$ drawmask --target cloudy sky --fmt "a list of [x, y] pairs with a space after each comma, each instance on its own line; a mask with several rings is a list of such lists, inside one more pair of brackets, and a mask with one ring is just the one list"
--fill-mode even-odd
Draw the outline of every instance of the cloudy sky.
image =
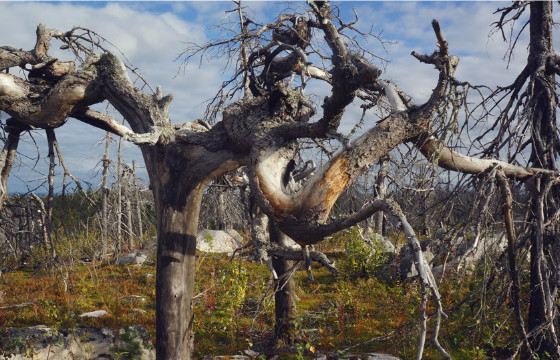
[[[229, 2], [143, 2], [91, 3], [87, 2], [39, 3], [0, 2], [0, 44], [29, 49], [34, 45], [36, 25], [40, 23], [61, 30], [67, 30], [75, 26], [91, 28], [114, 43], [143, 74], [150, 83], [162, 86], [165, 93], [172, 93], [175, 99], [171, 107], [171, 116], [174, 122], [184, 122], [198, 118], [203, 114], [205, 101], [213, 95], [224, 78], [223, 70], [226, 59], [205, 59], [202, 66], [192, 66], [179, 73], [180, 62], [175, 59], [188, 42], [201, 43], [227, 35], [216, 25], [229, 21], [224, 11], [233, 7]], [[368, 47], [389, 62], [377, 64], [385, 68], [382, 77], [396, 82], [419, 103], [426, 99], [435, 83], [436, 71], [429, 66], [421, 64], [409, 55], [412, 50], [430, 54], [436, 46], [430, 23], [433, 18], [439, 20], [450, 45], [450, 50], [461, 58], [457, 78], [472, 82], [492, 85], [509, 83], [519, 71], [526, 58], [526, 45], [523, 37], [508, 68], [504, 56], [508, 47], [499, 34], [493, 34], [491, 25], [498, 17], [492, 13], [505, 3], [493, 2], [396, 2], [348, 2], [338, 3], [344, 16], [351, 19], [354, 10], [359, 16], [361, 27], [366, 30], [372, 29], [386, 41], [384, 47], [375, 41], [368, 42]], [[99, 162], [103, 149], [102, 140], [105, 133], [71, 119], [66, 125], [56, 131], [68, 167], [75, 175], [95, 188], [99, 186]], [[9, 182], [10, 191], [23, 192], [41, 184], [46, 176], [46, 142], [43, 132], [34, 132], [32, 136], [26, 135], [20, 148], [20, 156]], [[267, 2], [245, 2], [247, 14], [260, 22], [272, 20], [282, 9], [302, 7], [305, 3]], [[126, 161], [136, 160], [143, 166], [139, 151], [129, 144], [123, 144]], [[345, 117], [345, 129], [359, 114], [355, 106]]]

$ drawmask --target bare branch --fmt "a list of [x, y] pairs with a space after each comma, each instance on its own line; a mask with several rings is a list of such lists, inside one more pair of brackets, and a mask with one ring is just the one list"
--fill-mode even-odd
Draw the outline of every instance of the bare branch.
[[430, 136], [420, 144], [420, 150], [428, 160], [446, 169], [471, 174], [480, 174], [496, 166], [500, 166], [504, 172], [508, 177], [524, 180], [539, 173], [546, 174], [556, 175], [555, 171], [535, 168], [526, 168], [508, 163], [503, 161], [492, 159], [479, 159], [460, 154], [450, 149], [444, 145], [438, 140]]

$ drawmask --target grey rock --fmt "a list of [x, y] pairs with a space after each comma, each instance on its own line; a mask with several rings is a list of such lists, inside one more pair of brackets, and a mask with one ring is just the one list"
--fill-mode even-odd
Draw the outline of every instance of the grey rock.
[[106, 337], [114, 337], [114, 334], [112, 330], [108, 328], [103, 328], [100, 330], [102, 335]]
[[399, 358], [391, 355], [379, 353], [365, 353], [367, 354], [353, 355], [345, 355], [340, 358], [340, 359], [365, 360], [402, 360]]
[[133, 252], [135, 253], [130, 253], [124, 256], [117, 258], [116, 264], [119, 265], [142, 265], [147, 259], [147, 255], [139, 252]]
[[108, 312], [104, 310], [97, 310], [95, 311], [83, 313], [80, 315], [78, 316], [80, 317], [93, 318], [97, 318], [102, 317], [109, 314], [108, 313]]
[[369, 354], [365, 354], [365, 355], [364, 359], [369, 360], [400, 360], [400, 358], [395, 357], [391, 355], [386, 354], [370, 353]]
[[385, 254], [396, 254], [396, 249], [393, 243], [386, 237], [381, 235], [382, 234], [377, 233], [370, 228], [369, 228], [364, 231], [362, 236], [365, 242], [375, 251], [380, 251]]
[[255, 358], [259, 356], [261, 354], [258, 352], [254, 351], [250, 349], [248, 349], [243, 351], [244, 354], [253, 358]]
[[224, 230], [227, 234], [234, 238], [238, 243], [242, 244], [244, 240], [242, 236], [239, 232], [234, 229], [230, 229], [232, 228]]
[[199, 232], [197, 236], [197, 250], [209, 253], [224, 253], [231, 254], [238, 248], [242, 246], [242, 238], [239, 234], [232, 236], [228, 232], [220, 230], [210, 230], [206, 229]]
[[459, 244], [457, 248], [457, 255], [455, 260], [460, 263], [461, 267], [467, 270], [471, 270], [482, 260], [487, 256], [492, 256], [503, 253], [507, 246], [507, 239], [504, 233], [498, 234], [483, 236], [479, 239], [478, 243], [475, 247], [474, 240], [466, 240], [459, 236], [458, 240]]

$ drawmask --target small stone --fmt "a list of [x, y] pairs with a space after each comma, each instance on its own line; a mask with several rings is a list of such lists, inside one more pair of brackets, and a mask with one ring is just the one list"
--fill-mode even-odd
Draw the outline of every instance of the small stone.
[[110, 338], [114, 337], [113, 331], [111, 329], [107, 328], [102, 328], [101, 331], [102, 335], [106, 337], [112, 337]]
[[260, 353], [252, 350], [250, 349], [246, 349], [248, 350], [244, 350], [244, 354], [251, 357], [255, 357], [255, 358], [260, 355]]
[[368, 353], [370, 354], [366, 354], [363, 358], [366, 360], [400, 360], [400, 359], [391, 355], [386, 354]]
[[89, 312], [79, 315], [79, 317], [86, 317], [97, 318], [102, 317], [109, 314], [108, 313], [108, 312], [104, 310], [97, 310], [95, 311]]

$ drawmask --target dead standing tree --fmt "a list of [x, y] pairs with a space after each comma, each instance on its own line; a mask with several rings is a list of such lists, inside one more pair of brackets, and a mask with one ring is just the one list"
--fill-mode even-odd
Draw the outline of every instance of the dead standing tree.
[[[159, 359], [190, 359], [193, 347], [193, 322], [192, 301], [195, 272], [195, 245], [201, 200], [207, 183], [218, 176], [244, 165], [248, 165], [251, 190], [261, 209], [274, 219], [280, 230], [302, 245], [312, 244], [337, 231], [349, 227], [381, 210], [399, 220], [409, 242], [415, 250], [417, 267], [422, 287], [422, 319], [417, 358], [421, 358], [426, 336], [426, 306], [429, 295], [435, 300], [438, 320], [434, 338], [435, 345], [447, 356], [437, 339], [442, 309], [437, 286], [423, 257], [416, 236], [396, 202], [379, 199], [366, 203], [362, 209], [344, 218], [330, 221], [329, 214], [336, 199], [361, 174], [399, 144], [410, 142], [417, 144], [425, 155], [445, 168], [476, 174], [499, 165], [507, 177], [526, 179], [547, 171], [516, 166], [495, 160], [469, 158], [454, 152], [432, 137], [432, 121], [439, 109], [446, 106], [458, 59], [448, 53], [448, 47], [437, 22], [432, 23], [440, 48], [431, 55], [412, 54], [421, 61], [435, 66], [439, 74], [436, 86], [427, 102], [419, 106], [407, 105], [394, 85], [380, 79], [381, 72], [360, 54], [350, 51], [347, 44], [354, 41], [343, 34], [352, 26], [340, 24], [327, 3], [312, 2], [306, 18], [282, 15], [278, 21], [263, 26], [252, 23], [233, 42], [252, 40], [260, 44], [246, 62], [252, 75], [248, 85], [254, 96], [233, 103], [223, 110], [223, 120], [210, 127], [198, 121], [182, 124], [171, 124], [167, 110], [172, 98], [159, 91], [147, 94], [134, 87], [121, 60], [101, 47], [98, 35], [86, 29], [76, 28], [68, 32], [61, 32], [38, 26], [36, 47], [29, 51], [0, 46], [0, 72], [17, 66], [28, 72], [27, 79], [8, 73], [0, 73], [0, 109], [8, 114], [17, 128], [53, 130], [74, 118], [138, 144], [144, 157], [156, 205], [158, 231], [156, 317], [157, 354]], [[298, 139], [340, 138], [337, 132], [343, 113], [357, 96], [368, 98], [385, 96], [392, 105], [392, 113], [345, 147], [304, 183], [298, 191], [287, 191], [285, 180], [295, 153]], [[331, 94], [324, 99], [322, 116], [318, 121], [309, 122], [315, 110], [301, 89], [311, 77], [331, 86]], [[311, 66], [307, 60], [309, 38], [318, 34], [326, 40], [322, 55], [326, 68]], [[52, 39], [57, 39], [86, 61], [61, 62], [47, 53]], [[130, 128], [89, 107], [106, 100], [127, 120]], [[14, 152], [15, 141], [6, 142], [4, 153], [13, 154], [2, 159], [2, 181], [4, 185]], [[283, 81], [295, 75], [301, 78], [300, 90]], [[265, 33], [272, 34], [272, 42], [262, 38]]]
[[[558, 221], [560, 194], [557, 186], [558, 158], [560, 151], [560, 139], [557, 123], [557, 110], [558, 104], [556, 76], [560, 74], [560, 57], [553, 49], [553, 1], [513, 1], [510, 5], [496, 10], [500, 18], [493, 24], [510, 46], [507, 54], [510, 59], [522, 35], [528, 30], [529, 45], [526, 64], [511, 84], [484, 94], [479, 109], [484, 109], [478, 121], [490, 119], [490, 126], [473, 141], [483, 144], [483, 155], [496, 156], [507, 152], [509, 161], [549, 170], [535, 177], [525, 177], [525, 187], [530, 195], [530, 202], [519, 206], [526, 214], [518, 229], [520, 235], [516, 239], [514, 222], [506, 217], [506, 228], [509, 242], [508, 253], [509, 272], [512, 283], [512, 297], [520, 341], [524, 346], [526, 353], [524, 357], [542, 357], [560, 358], [560, 346], [557, 336], [557, 296], [559, 284], [558, 267], [560, 259], [559, 225]], [[519, 296], [519, 276], [516, 271], [516, 260], [518, 249], [528, 247], [530, 256], [530, 279], [527, 324], [525, 329]], [[506, 215], [511, 212], [511, 191], [502, 175], [497, 180], [505, 195]]]

